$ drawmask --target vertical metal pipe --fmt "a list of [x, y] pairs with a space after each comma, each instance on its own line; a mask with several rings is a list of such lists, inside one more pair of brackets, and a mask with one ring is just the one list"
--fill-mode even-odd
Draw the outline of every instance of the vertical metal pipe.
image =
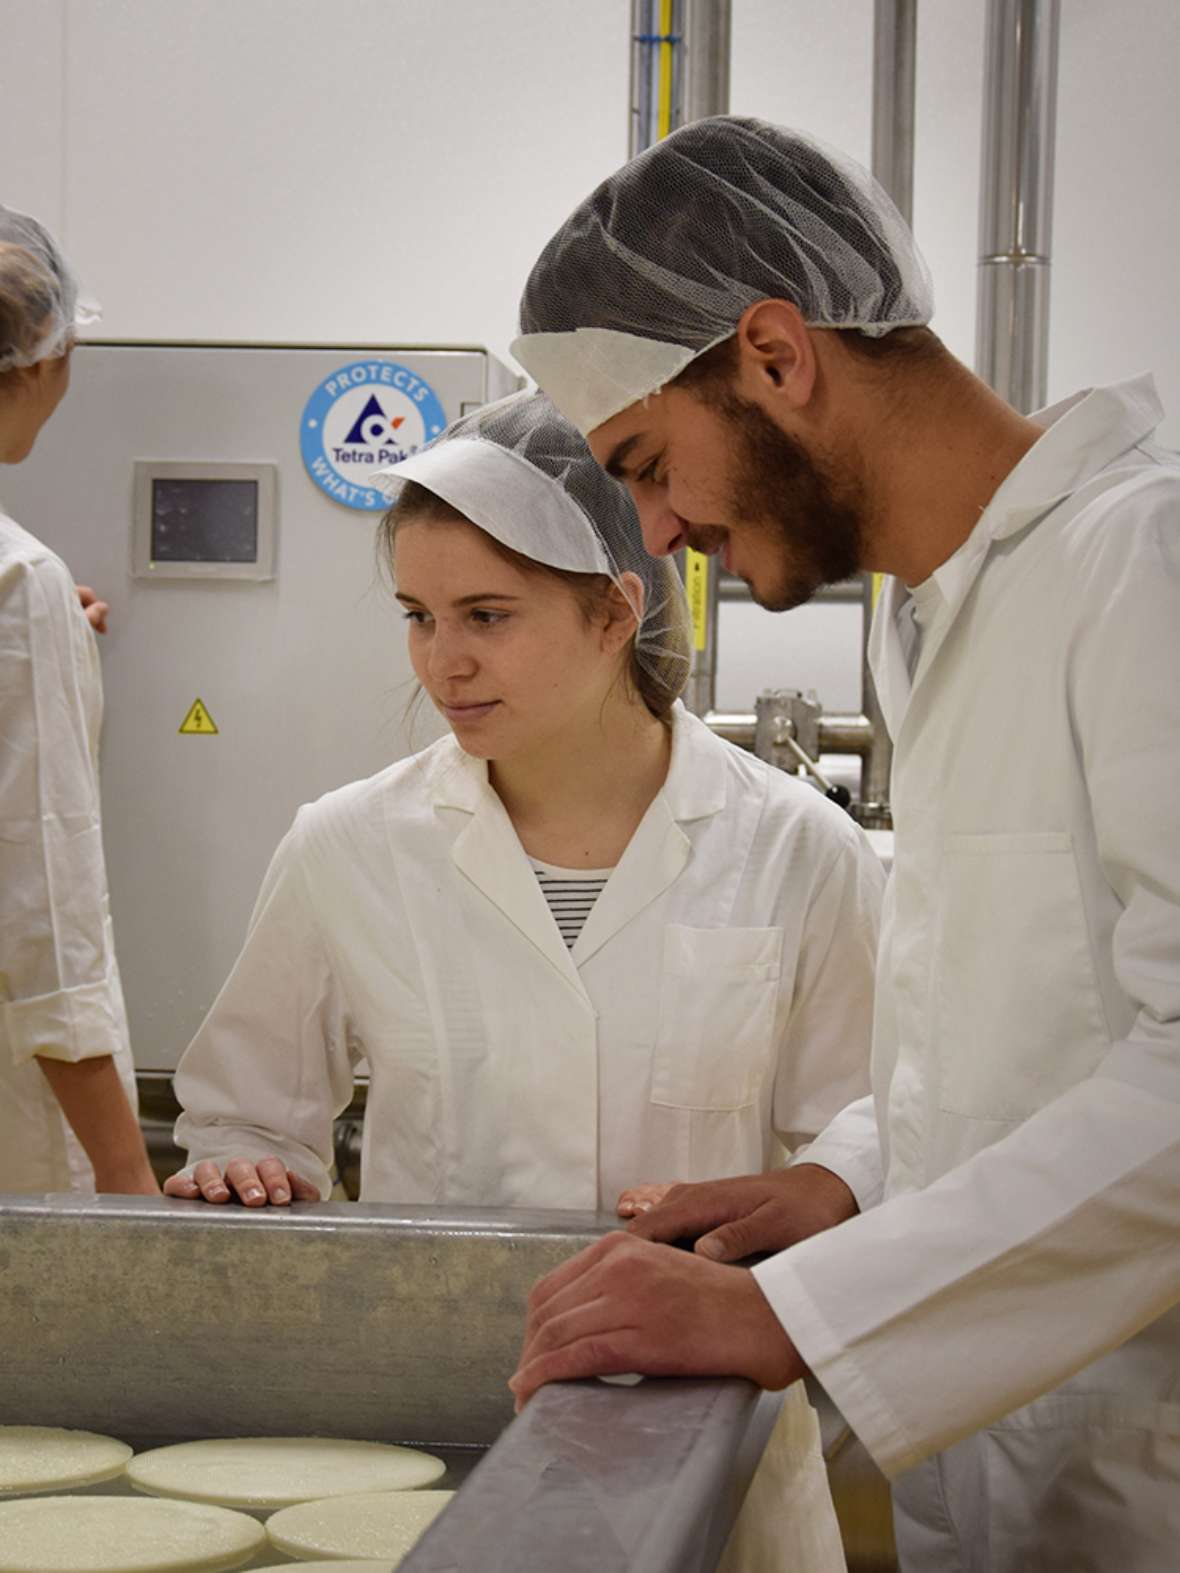
[[980, 252], [976, 350], [977, 373], [1018, 410], [1026, 413], [1045, 403], [1047, 390], [1048, 325], [1060, 0], [988, 0], [979, 237]]
[[[875, 0], [874, 18], [871, 171], [890, 196], [905, 220], [912, 223], [915, 108], [917, 0]], [[892, 744], [882, 715], [868, 663], [868, 638], [875, 600], [875, 575], [863, 576], [862, 708], [872, 727], [872, 744], [861, 766], [861, 801], [865, 823], [888, 826]]]
[[[631, 132], [629, 149], [634, 157], [664, 135], [686, 122], [728, 112], [733, 0], [632, 0]], [[694, 713], [703, 716], [715, 708], [720, 567], [717, 561], [685, 553], [680, 568], [688, 582], [695, 636], [685, 701]], [[668, 71], [670, 51], [671, 79], [661, 82], [661, 70]]]
[[[684, 58], [682, 117], [684, 122], [728, 113], [731, 68], [732, 0], [683, 0]], [[692, 712], [701, 717], [716, 709], [720, 572], [719, 558], [703, 559], [696, 564], [697, 572], [703, 574], [703, 617], [694, 617], [695, 633], [686, 702]]]

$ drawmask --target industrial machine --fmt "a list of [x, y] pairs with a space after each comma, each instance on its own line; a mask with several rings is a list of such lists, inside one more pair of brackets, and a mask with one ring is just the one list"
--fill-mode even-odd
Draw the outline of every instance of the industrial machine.
[[406, 1573], [703, 1573], [714, 1569], [777, 1414], [778, 1399], [739, 1379], [651, 1381], [630, 1388], [587, 1381], [546, 1388], [515, 1421], [506, 1380], [516, 1364], [527, 1292], [537, 1277], [612, 1226], [605, 1216], [552, 1211], [451, 1213], [436, 1209], [324, 1204], [290, 1211], [219, 1211], [164, 1199], [3, 1198], [0, 1210], [7, 1290], [0, 1304], [0, 1424], [67, 1425], [110, 1433], [138, 1448], [208, 1436], [306, 1434], [413, 1443], [445, 1458], [457, 1497], [402, 1566]]
[[236, 958], [264, 869], [300, 804], [380, 768], [433, 738], [428, 706], [412, 727], [406, 714], [413, 687], [398, 611], [381, 576], [374, 541], [385, 500], [365, 482], [375, 470], [413, 451], [455, 417], [518, 386], [515, 376], [484, 350], [89, 343], [74, 352], [71, 392], [28, 460], [4, 475], [4, 507], [63, 555], [75, 577], [111, 604], [110, 629], [102, 644], [106, 705], [102, 762], [105, 842], [120, 961], [137, 1066], [158, 1072], [173, 1069]]

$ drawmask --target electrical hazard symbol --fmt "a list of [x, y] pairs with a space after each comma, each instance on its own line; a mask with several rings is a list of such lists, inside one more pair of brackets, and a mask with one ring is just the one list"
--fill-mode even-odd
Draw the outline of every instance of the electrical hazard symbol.
[[179, 735], [218, 735], [218, 729], [199, 696], [194, 701], [179, 729]]

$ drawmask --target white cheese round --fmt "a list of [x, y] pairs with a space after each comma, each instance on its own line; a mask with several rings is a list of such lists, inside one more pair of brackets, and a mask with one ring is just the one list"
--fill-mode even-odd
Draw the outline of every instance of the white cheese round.
[[283, 1510], [272, 1517], [265, 1528], [273, 1547], [301, 1559], [326, 1558], [388, 1558], [395, 1569], [455, 1494], [444, 1490], [420, 1490], [400, 1493], [375, 1493], [307, 1502]]
[[339, 1495], [381, 1491], [405, 1491], [431, 1484], [445, 1474], [445, 1462], [420, 1450], [382, 1443], [324, 1438], [278, 1438], [199, 1440], [139, 1453], [127, 1467], [128, 1479], [137, 1490], [153, 1495], [234, 1507], [279, 1508], [300, 1502]]
[[0, 1495], [62, 1489], [92, 1484], [117, 1477], [132, 1455], [132, 1449], [116, 1439], [87, 1431], [51, 1427], [0, 1425]]
[[0, 1503], [0, 1573], [214, 1573], [239, 1567], [267, 1544], [264, 1526], [241, 1514], [214, 1507], [186, 1503], [140, 1500], [129, 1497], [81, 1497], [47, 1496]]

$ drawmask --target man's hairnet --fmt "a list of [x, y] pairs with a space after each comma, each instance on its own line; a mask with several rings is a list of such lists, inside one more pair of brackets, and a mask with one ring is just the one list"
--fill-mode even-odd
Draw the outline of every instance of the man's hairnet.
[[460, 418], [420, 452], [374, 476], [372, 483], [396, 504], [404, 483], [414, 481], [440, 498], [477, 527], [525, 558], [561, 570], [609, 576], [618, 586], [637, 617], [636, 654], [640, 664], [671, 702], [681, 691], [688, 674], [690, 640], [687, 604], [681, 580], [670, 558], [652, 559], [644, 548], [639, 519], [627, 490], [602, 470], [580, 436], [542, 393], [517, 393]]
[[77, 328], [96, 321], [102, 313], [95, 303], [80, 299], [77, 279], [51, 236], [36, 219], [0, 204], [0, 373], [61, 355]]
[[883, 188], [857, 163], [793, 131], [753, 119], [718, 117], [690, 123], [623, 166], [578, 207], [546, 246], [528, 278], [520, 308], [520, 333], [512, 353], [583, 433], [672, 380], [690, 361], [733, 333], [745, 308], [764, 298], [793, 301], [810, 326], [855, 329], [873, 335], [928, 322], [933, 310], [931, 280], [909, 229]]

